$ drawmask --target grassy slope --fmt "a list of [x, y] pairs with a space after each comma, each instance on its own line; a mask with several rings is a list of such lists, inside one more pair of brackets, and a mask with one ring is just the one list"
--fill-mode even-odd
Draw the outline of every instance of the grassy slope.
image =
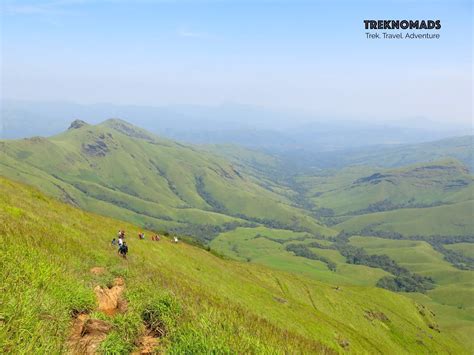
[[474, 258], [474, 244], [470, 243], [458, 243], [454, 244], [451, 244], [445, 245], [445, 248], [460, 252], [466, 256], [473, 258]]
[[[310, 235], [283, 230], [277, 230], [260, 227], [258, 228], [241, 228], [221, 234], [211, 242], [211, 248], [221, 253], [237, 260], [248, 261], [268, 266], [280, 270], [295, 272], [325, 282], [337, 285], [353, 285], [374, 286], [379, 279], [387, 274], [385, 271], [360, 265], [349, 265], [345, 263], [345, 259], [336, 250], [316, 250], [317, 254], [324, 255], [337, 264], [337, 268], [335, 272], [329, 270], [324, 262], [295, 256], [292, 252], [285, 250], [285, 246], [290, 243], [302, 243], [314, 241]], [[267, 239], [262, 236], [280, 240], [288, 240], [282, 243]], [[293, 239], [306, 236], [307, 240], [299, 241]]]
[[[351, 244], [364, 248], [370, 254], [385, 254], [413, 272], [423, 275], [432, 277], [436, 282], [436, 288], [425, 295], [416, 293], [406, 295], [430, 305], [439, 316], [440, 323], [457, 337], [463, 343], [473, 349], [474, 343], [470, 335], [474, 330], [474, 305], [472, 294], [474, 287], [474, 272], [456, 269], [450, 264], [426, 242], [401, 240], [390, 240], [372, 237], [351, 237]], [[212, 248], [231, 257], [242, 260], [248, 260], [282, 270], [287, 270], [313, 278], [320, 281], [327, 282], [337, 285], [373, 285], [382, 277], [388, 275], [384, 270], [358, 265], [346, 264], [345, 259], [338, 251], [325, 249], [311, 248], [312, 252], [336, 263], [336, 272], [331, 272], [323, 262], [294, 256], [284, 248], [289, 243], [309, 243], [314, 240], [309, 236], [300, 242], [294, 238], [305, 236], [304, 232], [298, 234], [285, 231], [270, 230], [263, 228], [254, 229], [244, 228], [238, 228], [237, 230], [223, 233], [211, 242]], [[283, 241], [288, 240], [281, 244], [258, 236], [265, 236]], [[473, 244], [461, 243], [459, 247], [470, 248]], [[458, 249], [457, 244], [446, 246]], [[331, 244], [323, 241], [317, 240], [321, 244]]]
[[[440, 334], [427, 327], [433, 320], [430, 315], [422, 316], [411, 299], [379, 289], [347, 286], [338, 292], [329, 286], [304, 277], [268, 269], [257, 265], [223, 260], [203, 250], [183, 244], [174, 245], [165, 240], [158, 243], [129, 239], [130, 255], [127, 261], [120, 259], [108, 243], [118, 228], [125, 228], [129, 235], [136, 236], [137, 228], [122, 222], [84, 212], [56, 201], [29, 187], [0, 178], [0, 233], [2, 240], [0, 311], [3, 325], [0, 330], [0, 346], [6, 352], [40, 352], [53, 353], [65, 350], [64, 346], [71, 323], [71, 312], [94, 308], [92, 286], [106, 283], [114, 276], [123, 276], [126, 280], [129, 311], [112, 319], [105, 318], [115, 326], [109, 338], [120, 341], [106, 341], [106, 350], [127, 352], [132, 350], [137, 337], [143, 329], [140, 314], [149, 302], [169, 294], [182, 310], [171, 314], [173, 321], [160, 345], [171, 352], [218, 350], [248, 352], [288, 352], [343, 351], [339, 343], [348, 344], [352, 352], [409, 352], [418, 353], [465, 352], [443, 330]], [[367, 310], [383, 312], [391, 321], [368, 320], [364, 315]], [[88, 270], [95, 266], [104, 266], [110, 273], [100, 277], [91, 275]], [[93, 312], [91, 317], [101, 317]]]
[[474, 272], [457, 269], [443, 259], [443, 256], [433, 249], [428, 243], [420, 241], [392, 240], [370, 237], [351, 237], [351, 244], [362, 247], [370, 254], [386, 254], [403, 266], [422, 275], [430, 276], [437, 282], [437, 287], [423, 295], [417, 294], [409, 295], [419, 300], [428, 301], [439, 317], [441, 322], [474, 350], [474, 342], [471, 336], [474, 331], [474, 299], [471, 294], [474, 287]]
[[[1, 161], [3, 174], [28, 183], [33, 183], [47, 192], [95, 212], [122, 218], [140, 224], [146, 223], [157, 228], [166, 228], [186, 223], [201, 224], [220, 224], [239, 219], [228, 216], [239, 214], [254, 218], [266, 218], [319, 231], [322, 227], [303, 210], [293, 207], [288, 199], [279, 191], [273, 192], [257, 184], [254, 178], [240, 173], [230, 164], [223, 159], [213, 154], [156, 137], [145, 131], [119, 120], [110, 120], [96, 126], [82, 126], [49, 139], [37, 138], [1, 142]], [[92, 153], [84, 152], [86, 146], [92, 146]], [[202, 186], [197, 185], [200, 177]]]
[[457, 203], [451, 205], [447, 205], [428, 208], [408, 208], [391, 211], [368, 214], [354, 217], [333, 227], [339, 230], [344, 230], [350, 233], [357, 233], [367, 227], [369, 227], [375, 231], [380, 230], [397, 232], [407, 236], [414, 235], [471, 235], [474, 228], [474, 221], [472, 217], [474, 214], [474, 200]]
[[[333, 209], [336, 215], [350, 214], [367, 208], [371, 205], [384, 201], [388, 201], [394, 205], [419, 206], [427, 206], [437, 204], [460, 202], [474, 198], [474, 178], [469, 173], [465, 166], [452, 159], [419, 164], [397, 169], [379, 170], [373, 168], [359, 167], [348, 168], [325, 176], [300, 177], [298, 181], [308, 188], [307, 197], [317, 206]], [[374, 174], [380, 174], [379, 178]]]

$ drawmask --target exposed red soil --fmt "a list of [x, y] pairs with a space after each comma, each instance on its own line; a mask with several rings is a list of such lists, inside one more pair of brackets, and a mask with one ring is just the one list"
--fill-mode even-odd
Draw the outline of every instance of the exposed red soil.
[[[82, 313], [77, 315], [74, 321], [68, 343], [70, 354], [84, 354], [88, 355], [97, 353], [100, 344], [106, 337], [112, 327], [108, 322], [96, 319], [91, 319], [88, 314]], [[126, 301], [122, 299], [122, 294], [125, 288], [125, 284], [123, 278], [116, 278], [112, 287], [108, 288], [104, 288], [100, 286], [96, 286], [94, 290], [98, 304], [98, 310], [110, 316], [127, 311], [127, 305]], [[99, 275], [105, 272], [105, 268], [96, 267], [89, 270], [94, 274]], [[145, 344], [150, 344], [150, 341], [142, 343]]]
[[106, 337], [111, 328], [111, 325], [104, 321], [95, 319], [89, 319], [89, 314], [79, 314], [74, 322], [69, 340], [69, 345], [70, 353], [75, 354], [95, 354], [100, 344]]
[[127, 304], [125, 300], [121, 297], [125, 287], [124, 280], [121, 278], [116, 278], [114, 281], [114, 285], [110, 288], [104, 288], [100, 286], [96, 286], [94, 289], [97, 298], [98, 304], [98, 310], [110, 316], [112, 316], [117, 313], [121, 313], [125, 312], [127, 308]]
[[139, 349], [133, 353], [133, 355], [144, 354], [156, 354], [160, 352], [156, 349], [159, 343], [159, 339], [152, 333], [148, 333], [140, 338]]

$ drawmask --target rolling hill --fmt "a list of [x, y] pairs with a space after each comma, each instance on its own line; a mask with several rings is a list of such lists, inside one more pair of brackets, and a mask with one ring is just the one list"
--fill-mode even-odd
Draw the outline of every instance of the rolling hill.
[[197, 236], [207, 241], [213, 233], [207, 226], [217, 226], [217, 231], [236, 225], [261, 224], [326, 233], [332, 233], [301, 208], [295, 207], [293, 202], [280, 191], [264, 187], [255, 177], [240, 172], [230, 163], [210, 152], [157, 137], [146, 131], [120, 120], [109, 120], [94, 126], [75, 120], [68, 131], [50, 138], [34, 138], [0, 142], [0, 163], [2, 174], [24, 182], [33, 184], [48, 193], [72, 204], [91, 211], [137, 223], [150, 228], [173, 230]]
[[[128, 353], [145, 349], [173, 353], [239, 352], [252, 353], [377, 353], [470, 353], [466, 346], [454, 340], [448, 332], [437, 324], [436, 317], [428, 308], [404, 296], [373, 287], [351, 286], [335, 287], [305, 277], [252, 264], [222, 259], [202, 249], [181, 243], [173, 244], [165, 237], [159, 242], [128, 237], [130, 252], [127, 260], [120, 258], [109, 242], [119, 228], [125, 229], [128, 236], [134, 236], [140, 229], [124, 222], [92, 214], [47, 197], [37, 190], [0, 177], [0, 233], [2, 240], [0, 311], [0, 349], [7, 353], [59, 353], [74, 349], [94, 349], [107, 353]], [[102, 294], [114, 295], [115, 303], [107, 307], [103, 302]]]
[[316, 207], [330, 209], [333, 216], [358, 215], [407, 208], [425, 208], [458, 203], [474, 199], [474, 178], [463, 164], [453, 159], [447, 159], [428, 163], [421, 163], [395, 169], [378, 169], [371, 167], [353, 167], [330, 173], [313, 176], [303, 176], [297, 178], [306, 192], [306, 196]]
[[[319, 169], [310, 174], [291, 169], [282, 157], [231, 145], [191, 146], [158, 137], [126, 122], [113, 119], [94, 126], [76, 120], [66, 132], [49, 138], [34, 137], [27, 139], [0, 142], [0, 175], [29, 184], [75, 207], [132, 223], [151, 230], [196, 237], [211, 252], [236, 260], [213, 265], [235, 276], [225, 265], [237, 265], [246, 275], [262, 269], [272, 273], [287, 273], [288, 279], [305, 280], [318, 288], [359, 290], [387, 288], [429, 306], [439, 315], [439, 325], [465, 349], [472, 349], [473, 343], [468, 334], [474, 330], [473, 306], [471, 301], [474, 259], [471, 253], [474, 209], [473, 178], [465, 162], [471, 148], [462, 138], [440, 143], [426, 143], [411, 156], [401, 159], [404, 149], [357, 155], [361, 163], [367, 158], [367, 165], [351, 165], [354, 160], [342, 160], [350, 165], [340, 169]], [[282, 293], [275, 298], [287, 301], [287, 287], [298, 288], [300, 280], [290, 286], [279, 286]], [[312, 325], [305, 326], [303, 333], [313, 338]], [[309, 295], [301, 290], [293, 295], [295, 300]], [[228, 339], [211, 347], [226, 344], [243, 344]], [[372, 348], [372, 340], [357, 349]], [[24, 216], [13, 207], [6, 212]], [[76, 229], [69, 226], [63, 231], [77, 233]], [[159, 261], [140, 255], [151, 264]], [[413, 165], [399, 166], [402, 161], [411, 161]], [[335, 349], [345, 349], [337, 339]], [[317, 296], [326, 299], [333, 296], [321, 293]], [[310, 296], [311, 308], [318, 301]], [[318, 340], [317, 349], [327, 349]], [[227, 278], [221, 287], [228, 291]], [[251, 282], [259, 283], [263, 278], [259, 276]], [[163, 254], [174, 262], [183, 262]], [[255, 342], [248, 348], [256, 351]], [[278, 322], [288, 316], [280, 314]], [[298, 346], [286, 349], [291, 353]], [[35, 204], [25, 201], [32, 209]], [[113, 236], [112, 228], [106, 234]], [[283, 276], [277, 276], [279, 285]], [[294, 318], [291, 322], [302, 323]]]

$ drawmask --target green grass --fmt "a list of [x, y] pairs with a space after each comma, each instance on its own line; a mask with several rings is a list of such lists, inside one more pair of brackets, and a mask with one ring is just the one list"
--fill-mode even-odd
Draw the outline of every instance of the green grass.
[[[319, 353], [343, 352], [342, 344], [348, 344], [350, 352], [415, 353], [468, 353], [468, 349], [456, 342], [443, 328], [440, 334], [427, 326], [435, 321], [430, 315], [423, 315], [412, 300], [404, 296], [371, 287], [344, 286], [341, 290], [303, 276], [274, 270], [255, 264], [221, 259], [204, 250], [182, 243], [175, 245], [164, 239], [158, 243], [134, 238], [140, 228], [127, 223], [88, 213], [58, 202], [29, 187], [0, 178], [0, 235], [2, 239], [0, 310], [2, 326], [0, 330], [0, 348], [6, 353], [63, 353], [74, 313], [82, 311], [92, 312], [91, 317], [105, 318], [114, 327], [101, 347], [104, 352], [128, 352], [134, 349], [137, 338], [144, 329], [144, 322], [155, 314], [163, 321], [168, 332], [161, 342], [162, 350], [171, 353], [241, 352], [246, 353]], [[126, 283], [125, 297], [130, 305], [127, 312], [112, 319], [94, 312], [93, 286], [109, 283], [115, 276], [122, 276]], [[109, 243], [119, 227], [125, 229], [129, 236], [130, 255], [128, 260], [120, 259]], [[367, 319], [367, 311], [381, 312], [390, 320]], [[88, 270], [96, 266], [106, 267], [107, 273], [101, 276], [93, 276]]]
[[[325, 256], [336, 263], [337, 267], [335, 272], [329, 270], [325, 263], [317, 260], [310, 260], [303, 257], [298, 257], [284, 248], [288, 243], [307, 243], [316, 240], [306, 233], [295, 233], [290, 231], [270, 229], [263, 227], [258, 228], [241, 228], [221, 234], [210, 243], [212, 249], [236, 260], [249, 261], [271, 267], [280, 270], [289, 271], [307, 276], [317, 280], [339, 285], [357, 285], [374, 286], [379, 278], [388, 275], [385, 271], [360, 265], [349, 265], [345, 263], [345, 258], [336, 251], [311, 248], [315, 253]], [[280, 243], [263, 237], [263, 236], [284, 242]], [[296, 240], [303, 237], [307, 237], [302, 241]], [[323, 244], [324, 241], [317, 240]]]
[[[97, 126], [86, 125], [50, 138], [35, 138], [1, 142], [0, 165], [3, 175], [36, 186], [51, 195], [94, 212], [159, 229], [167, 229], [191, 224], [220, 225], [232, 221], [242, 221], [236, 216], [265, 219], [289, 226], [325, 232], [326, 228], [302, 209], [294, 206], [285, 187], [277, 188], [258, 183], [254, 176], [239, 171], [222, 157], [205, 150], [162, 139], [120, 120], [109, 120]], [[199, 187], [198, 178], [202, 183]]]
[[464, 235], [471, 235], [474, 228], [474, 200], [429, 208], [408, 208], [385, 212], [374, 213], [360, 216], [355, 216], [333, 227], [339, 230], [344, 230], [350, 233], [359, 233], [365, 228], [369, 228], [375, 231], [382, 231], [397, 232], [406, 236], [421, 235], [427, 236], [434, 235], [445, 235], [449, 236]]
[[455, 333], [457, 337], [474, 349], [474, 342], [466, 333], [472, 333], [474, 329], [474, 298], [472, 297], [474, 288], [474, 272], [457, 269], [443, 259], [443, 256], [436, 251], [427, 243], [422, 241], [390, 240], [372, 237], [351, 237], [351, 244], [364, 248], [369, 254], [386, 254], [403, 266], [412, 271], [423, 275], [432, 277], [438, 285], [424, 296], [409, 294], [415, 299], [428, 301], [431, 307], [442, 314], [440, 322]]
[[447, 249], [457, 251], [469, 257], [474, 258], [474, 244], [470, 243], [457, 243], [455, 244], [448, 244], [444, 246]]
[[[284, 249], [288, 243], [299, 243], [308, 244], [315, 240], [303, 233], [295, 233], [263, 228], [241, 228], [221, 234], [211, 242], [211, 247], [221, 253], [238, 260], [249, 261], [271, 267], [275, 269], [288, 271], [338, 286], [353, 285], [374, 286], [379, 279], [390, 274], [382, 270], [361, 265], [353, 265], [345, 263], [345, 258], [336, 250], [329, 249], [309, 248], [312, 252], [333, 261], [336, 265], [336, 272], [330, 271], [323, 262], [295, 256]], [[426, 242], [402, 240], [390, 240], [372, 237], [351, 237], [351, 244], [363, 248], [370, 254], [385, 254], [410, 271], [423, 275], [432, 277], [436, 282], [436, 287], [425, 295], [415, 294], [406, 294], [415, 299], [423, 299], [441, 313], [440, 323], [452, 332], [462, 342], [470, 347], [474, 346], [473, 340], [464, 333], [474, 331], [474, 304], [472, 296], [474, 285], [474, 272], [456, 269]], [[330, 245], [330, 241], [316, 240], [319, 244]], [[305, 240], [297, 240], [305, 236]]]
[[[379, 279], [390, 274], [380, 269], [348, 264], [338, 251], [311, 247], [311, 253], [336, 263], [336, 271], [330, 271], [324, 262], [296, 256], [285, 249], [288, 244], [315, 242], [331, 246], [330, 238], [342, 230], [356, 235], [366, 228], [375, 232], [396, 232], [407, 236], [470, 235], [474, 229], [474, 187], [472, 175], [450, 155], [466, 162], [466, 141], [460, 138], [458, 146], [441, 142], [439, 147], [427, 146], [434, 154], [422, 164], [419, 158], [399, 157], [396, 149], [378, 165], [363, 153], [357, 162], [374, 166], [354, 166], [339, 170], [326, 170], [310, 176], [293, 176], [293, 172], [284, 170], [279, 159], [263, 153], [233, 146], [193, 147], [162, 139], [120, 120], [110, 120], [96, 126], [84, 126], [47, 139], [37, 138], [0, 142], [0, 168], [2, 175], [37, 187], [47, 194], [89, 211], [156, 230], [177, 230], [192, 233], [196, 225], [204, 226], [198, 232], [201, 240], [210, 241], [212, 252], [234, 259], [225, 261], [187, 245], [171, 246], [167, 243], [149, 245], [132, 240], [133, 256], [126, 265], [107, 249], [108, 240], [124, 223], [84, 213], [57, 203], [34, 190], [20, 186], [19, 203], [11, 201], [13, 183], [3, 179], [5, 194], [0, 210], [7, 243], [4, 272], [14, 293], [25, 295], [18, 303], [10, 300], [3, 306], [25, 324], [24, 332], [13, 335], [7, 346], [31, 352], [35, 344], [26, 340], [31, 332], [44, 352], [55, 352], [63, 347], [70, 310], [93, 309], [94, 303], [90, 289], [96, 283], [108, 283], [118, 274], [131, 278], [126, 296], [138, 307], [112, 321], [116, 326], [103, 345], [104, 350], [115, 353], [129, 352], [142, 328], [141, 313], [152, 300], [177, 299], [181, 311], [172, 322], [170, 334], [162, 343], [168, 352], [205, 352], [212, 348], [226, 353], [236, 349], [252, 352], [312, 352], [329, 348], [341, 351], [340, 343], [351, 337], [350, 351], [357, 352], [368, 349], [394, 349], [416, 352], [405, 336], [394, 335], [392, 327], [376, 342], [356, 313], [347, 326], [344, 316], [333, 303], [365, 308], [397, 296], [373, 288]], [[426, 242], [357, 237], [350, 240], [370, 253], [385, 254], [413, 272], [433, 277], [438, 285], [425, 295], [413, 294], [406, 295], [432, 307], [439, 316], [439, 323], [446, 333], [452, 334], [467, 349], [472, 348], [473, 314], [472, 291], [474, 287], [472, 273], [456, 269]], [[458, 243], [444, 247], [473, 257], [472, 243]], [[104, 265], [110, 270], [106, 277], [92, 277], [86, 271], [95, 264]], [[336, 286], [351, 292], [353, 305], [333, 292]], [[44, 326], [48, 334], [63, 334], [53, 343], [37, 332]], [[233, 223], [232, 228], [250, 221], [258, 226], [227, 230], [226, 224]], [[399, 166], [401, 161], [418, 162], [412, 166], [384, 169], [375, 166]], [[54, 210], [44, 216], [32, 211], [54, 205]], [[321, 217], [321, 208], [332, 210], [336, 217]], [[15, 274], [15, 263], [26, 269], [24, 275]], [[46, 301], [41, 305], [34, 299], [38, 291]], [[96, 245], [99, 240], [101, 246], [92, 251], [82, 245]], [[135, 237], [139, 227], [126, 225]], [[43, 218], [50, 218], [57, 223], [49, 227]], [[316, 310], [317, 321], [306, 316]], [[58, 218], [65, 213], [74, 223]], [[219, 226], [224, 230], [213, 241]], [[377, 213], [377, 206], [391, 210]], [[188, 297], [200, 299], [187, 305]], [[296, 339], [287, 345], [280, 339]], [[411, 321], [414, 314], [400, 316]], [[328, 222], [329, 227], [321, 223], [318, 218]], [[34, 284], [33, 292], [25, 285]], [[223, 311], [229, 301], [232, 307]], [[33, 260], [38, 272], [29, 263]], [[59, 317], [50, 324], [51, 317]]]
[[299, 177], [297, 181], [307, 188], [306, 196], [317, 206], [332, 209], [336, 215], [371, 213], [367, 209], [377, 210], [372, 206], [386, 202], [383, 208], [394, 209], [402, 207], [430, 207], [434, 205], [447, 204], [472, 200], [474, 195], [474, 187], [473, 178], [465, 166], [453, 159], [448, 159], [429, 163], [423, 163], [396, 169], [376, 169], [372, 167], [353, 167], [330, 173], [314, 176]]

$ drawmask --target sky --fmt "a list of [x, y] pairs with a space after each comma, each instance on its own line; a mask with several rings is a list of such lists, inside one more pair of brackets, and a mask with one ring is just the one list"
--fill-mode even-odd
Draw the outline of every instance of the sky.
[[[470, 1], [289, 1], [230, 0], [210, 1], [51, 0], [21, 1], [1, 0], [1, 97], [5, 100], [66, 101], [89, 104], [96, 103], [130, 104], [159, 106], [179, 104], [218, 105], [230, 103], [254, 105], [274, 109], [296, 110], [320, 117], [362, 118], [369, 120], [392, 120], [422, 117], [433, 122], [472, 123], [472, 6]], [[364, 19], [440, 19], [442, 26], [439, 40], [370, 40], [365, 38]]]

